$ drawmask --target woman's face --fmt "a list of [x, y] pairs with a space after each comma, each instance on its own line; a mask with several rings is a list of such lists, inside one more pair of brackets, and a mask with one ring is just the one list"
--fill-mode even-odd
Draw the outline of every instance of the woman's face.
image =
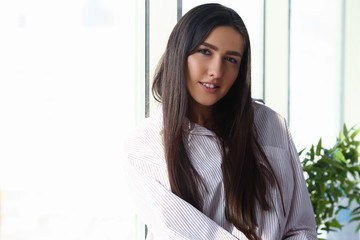
[[188, 56], [186, 70], [186, 84], [188, 92], [194, 101], [190, 101], [190, 104], [199, 104], [202, 106], [212, 106], [226, 95], [235, 81], [239, 72], [240, 65], [244, 50], [244, 43], [242, 35], [232, 27], [228, 26], [220, 26], [213, 29], [205, 40], [192, 54]]

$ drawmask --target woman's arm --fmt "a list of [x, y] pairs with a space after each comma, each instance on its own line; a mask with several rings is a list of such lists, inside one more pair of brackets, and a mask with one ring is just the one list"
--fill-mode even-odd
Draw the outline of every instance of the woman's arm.
[[313, 209], [310, 200], [309, 195], [303, 173], [299, 158], [298, 153], [293, 142], [291, 135], [287, 127], [286, 127], [290, 157], [293, 175], [294, 183], [294, 188], [292, 196], [291, 205], [289, 209], [287, 221], [284, 231], [283, 239], [305, 239], [303, 240], [312, 239], [317, 239], [315, 221]]
[[[130, 142], [131, 146], [126, 146], [126, 169], [125, 171], [127, 175], [132, 199], [137, 212], [142, 220], [148, 225], [150, 230], [160, 239], [203, 239], [234, 240], [238, 239], [234, 236], [191, 205], [174, 194], [165, 187], [160, 181], [155, 179], [153, 174], [160, 170], [153, 162], [148, 163], [144, 163], [144, 158], [154, 156], [151, 149], [145, 147], [139, 142], [135, 141]], [[240, 239], [247, 239], [245, 236]]]

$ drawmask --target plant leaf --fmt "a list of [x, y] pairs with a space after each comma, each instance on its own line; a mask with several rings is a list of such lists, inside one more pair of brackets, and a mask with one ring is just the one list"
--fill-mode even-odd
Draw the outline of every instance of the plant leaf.
[[310, 149], [310, 154], [311, 160], [314, 160], [315, 159], [314, 152], [314, 145], [312, 145]]
[[353, 215], [360, 214], [360, 206], [358, 208], [357, 206], [354, 210], [353, 208], [351, 215]]
[[340, 132], [340, 134], [339, 141], [343, 142], [345, 140], [345, 136], [343, 132]]
[[358, 217], [353, 218], [348, 222], [352, 223], [350, 222], [356, 221], [360, 221], [360, 216]]
[[322, 147], [322, 140], [321, 137], [317, 145], [316, 150], [316, 155], [319, 156], [320, 156], [321, 151]]
[[341, 229], [342, 227], [342, 226], [335, 217], [330, 223], [330, 227], [338, 228]]
[[344, 124], [343, 129], [343, 133], [344, 135], [348, 135], [348, 130], [346, 126], [346, 124]]
[[305, 148], [301, 150], [298, 154], [300, 157], [301, 155], [301, 154], [307, 149]]
[[360, 128], [359, 128], [353, 132], [350, 137], [352, 139], [354, 139], [359, 132], [360, 132]]
[[345, 158], [341, 151], [340, 150], [336, 150], [338, 151], [334, 152], [333, 157], [334, 159], [340, 162], [342, 162], [346, 164], [347, 163]]

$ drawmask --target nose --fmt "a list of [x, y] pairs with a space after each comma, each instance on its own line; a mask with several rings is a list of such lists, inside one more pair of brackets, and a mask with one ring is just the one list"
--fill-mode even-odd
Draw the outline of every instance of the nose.
[[222, 59], [220, 58], [213, 58], [209, 65], [208, 72], [209, 76], [216, 79], [221, 78], [223, 75], [224, 68]]

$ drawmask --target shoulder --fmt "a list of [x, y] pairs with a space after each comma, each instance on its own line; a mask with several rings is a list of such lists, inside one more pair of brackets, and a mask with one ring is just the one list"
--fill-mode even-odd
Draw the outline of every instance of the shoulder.
[[257, 124], [264, 122], [271, 123], [271, 124], [278, 123], [283, 124], [284, 122], [284, 117], [269, 107], [267, 106], [262, 102], [258, 100], [253, 100], [252, 104], [254, 111], [254, 116], [255, 122], [259, 122]]
[[282, 148], [287, 147], [288, 141], [288, 132], [287, 123], [284, 117], [264, 104], [257, 101], [253, 101], [252, 105], [254, 110], [254, 122], [255, 128], [257, 132], [258, 138], [261, 144], [267, 146], [279, 147]]
[[137, 127], [130, 132], [126, 138], [126, 146], [145, 144], [153, 142], [154, 140], [158, 140], [160, 137], [162, 129], [162, 113], [161, 109], [157, 109], [151, 116], [151, 117], [143, 119], [137, 126]]
[[[160, 107], [160, 110], [155, 112], [149, 117], [140, 122], [136, 128], [126, 137], [124, 149], [124, 165], [129, 172], [135, 171], [145, 178], [149, 177], [162, 185], [169, 190], [170, 186], [168, 178], [166, 162], [164, 152], [162, 128], [163, 130], [162, 113]], [[134, 175], [130, 175], [129, 178], [134, 177]]]
[[146, 161], [152, 161], [157, 158], [155, 156], [163, 154], [162, 133], [163, 124], [162, 123], [162, 113], [160, 110], [156, 110], [152, 116], [141, 121], [135, 129], [131, 131], [125, 139], [124, 149], [127, 159], [134, 159]]
[[151, 116], [151, 117], [143, 119], [137, 126], [136, 128], [131, 131], [127, 138], [128, 140], [132, 140], [137, 139], [137, 140], [146, 141], [157, 135], [161, 132], [162, 128], [162, 112], [160, 111], [155, 111]]

